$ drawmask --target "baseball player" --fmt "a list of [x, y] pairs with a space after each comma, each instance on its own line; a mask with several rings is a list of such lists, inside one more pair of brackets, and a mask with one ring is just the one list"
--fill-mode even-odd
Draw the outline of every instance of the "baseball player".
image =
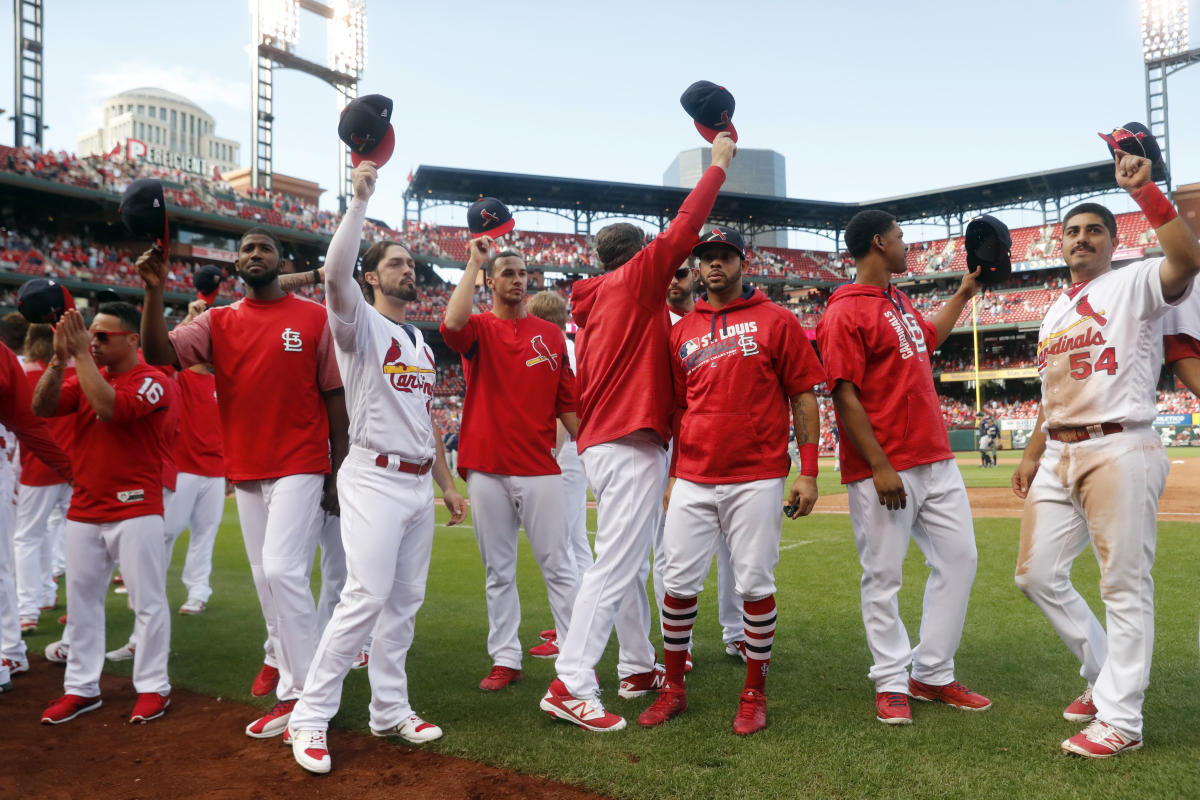
[[375, 736], [397, 736], [415, 744], [439, 739], [443, 730], [415, 714], [408, 699], [405, 658], [413, 639], [415, 616], [423, 601], [434, 533], [434, 498], [430, 470], [441, 488], [452, 525], [465, 517], [465, 502], [454, 486], [430, 412], [435, 373], [433, 355], [418, 329], [405, 322], [408, 303], [416, 300], [415, 265], [409, 250], [395, 242], [377, 242], [362, 256], [363, 284], [361, 290], [353, 276], [369, 199], [374, 191], [377, 175], [373, 162], [363, 161], [353, 171], [354, 196], [330, 245], [326, 260], [326, 298], [338, 361], [345, 379], [351, 424], [351, 447], [338, 476], [348, 575], [345, 588], [321, 639], [289, 726], [294, 759], [310, 772], [325, 773], [332, 768], [326, 736], [329, 721], [338, 710], [343, 682], [357, 654], [374, 630], [375, 644], [367, 669], [371, 685], [370, 730]]
[[[1165, 257], [1140, 261], [1113, 272], [1111, 262], [1118, 231], [1111, 211], [1092, 202], [1076, 206], [1063, 217], [1062, 249], [1073, 283], [1049, 308], [1039, 331], [1038, 364], [1043, 393], [1036, 427], [1012, 480], [1014, 492], [1025, 501], [1016, 571], [1016, 585], [1040, 608], [1081, 665], [1088, 689], [1065, 709], [1064, 718], [1089, 724], [1061, 745], [1065, 752], [1100, 759], [1142, 747], [1142, 704], [1149, 676], [1154, 633], [1152, 569], [1155, 551], [1157, 506], [1170, 465], [1152, 423], [1156, 415], [1155, 388], [1162, 362], [1162, 317], [1187, 296], [1200, 269], [1200, 243], [1151, 178], [1151, 160], [1116, 150], [1116, 183], [1131, 194], [1156, 232]], [[1100, 566], [1100, 595], [1106, 607], [1107, 626], [1103, 626], [1070, 581], [1070, 566], [1090, 541]]]
[[[32, 392], [20, 363], [11, 349], [0, 345], [0, 427], [4, 428], [5, 450], [10, 448], [9, 437], [15, 436], [21, 443], [20, 450], [34, 453], [63, 479], [71, 482], [73, 475], [69, 458], [57, 444], [45, 421], [34, 417], [31, 411]], [[8, 544], [13, 527], [15, 510], [10, 503], [0, 508], [0, 638], [4, 644], [0, 656], [0, 693], [11, 689], [10, 676], [28, 671], [29, 666], [26, 648], [21, 638], [17, 609], [16, 589], [8, 554], [12, 552]], [[0, 497], [10, 497], [12, 486], [7, 486], [8, 494]], [[0, 456], [7, 462], [7, 454], [3, 452]]]
[[287, 293], [279, 285], [280, 244], [263, 229], [250, 229], [239, 240], [237, 270], [246, 285], [246, 297], [230, 305], [211, 308], [167, 334], [162, 304], [168, 266], [158, 246], [144, 253], [137, 265], [145, 285], [145, 312], [141, 323], [146, 361], [185, 369], [195, 364], [213, 365], [227, 476], [234, 483], [242, 533], [268, 633], [268, 659], [275, 656], [277, 665], [266, 662], [251, 690], [265, 694], [276, 681], [277, 705], [246, 727], [247, 736], [266, 739], [283, 733], [307, 672], [318, 637], [315, 606], [309, 582], [322, 510], [337, 509], [337, 491], [329, 470], [340, 464], [347, 447], [345, 402], [324, 307]]
[[[557, 418], [573, 437], [577, 429], [574, 375], [567, 361], [565, 337], [559, 327], [526, 312], [528, 274], [522, 256], [508, 249], [489, 257], [494, 240], [484, 235], [473, 240], [463, 276], [449, 299], [440, 331], [448, 347], [462, 355], [466, 389], [460, 431], [459, 472], [467, 482], [476, 537], [484, 567], [489, 626], [487, 649], [494, 665], [479, 687], [494, 692], [521, 678], [520, 605], [516, 582], [518, 527], [524, 527], [535, 558], [543, 575], [557, 635], [529, 651], [534, 657], [555, 658], [559, 653], [557, 636], [566, 636], [580, 577], [566, 534], [566, 513], [561, 471], [554, 457]], [[471, 314], [476, 280], [486, 262], [486, 285], [492, 291], [493, 309], [484, 314]]]
[[[717, 566], [718, 620], [721, 625], [726, 654], [747, 661], [744, 633], [742, 604], [735, 592], [729, 545], [724, 537], [716, 537], [715, 557]], [[668, 287], [667, 304], [672, 327], [695, 309], [696, 271], [690, 256], [675, 272]], [[665, 515], [661, 519], [653, 547], [654, 558], [653, 569], [656, 609], [662, 610], [666, 592], [663, 574], [665, 559], [659, 556], [663, 551]], [[690, 644], [685, 665], [685, 672], [690, 672], [692, 667]], [[660, 612], [660, 629], [665, 642], [667, 635], [664, 620]], [[669, 461], [674, 447], [673, 441], [669, 448]]]
[[736, 590], [743, 602], [748, 673], [733, 723], [734, 734], [749, 735], [766, 727], [765, 685], [776, 624], [774, 569], [778, 562], [786, 477], [791, 467], [787, 453], [789, 410], [793, 419], [803, 467], [785, 496], [794, 516], [808, 515], [817, 499], [817, 444], [820, 435], [819, 410], [813, 389], [825, 376], [796, 316], [743, 282], [744, 244], [737, 230], [716, 226], [693, 248], [708, 295], [671, 330], [671, 360], [676, 402], [681, 409], [661, 553], [666, 591], [662, 612], [667, 680], [654, 703], [638, 717], [640, 726], [658, 726], [688, 709], [683, 672], [702, 585], [709, 571], [717, 538], [727, 540]]
[[[61, 548], [62, 529], [71, 496], [71, 487], [63, 478], [26, 448], [22, 448], [20, 454], [21, 469], [18, 484], [16, 524], [13, 540], [18, 609], [22, 634], [36, 633], [40, 611], [53, 604], [58, 591], [54, 578], [57, 551]], [[30, 326], [26, 334], [25, 374], [31, 389], [36, 385], [53, 355], [53, 331], [50, 325], [36, 324]], [[48, 419], [47, 423], [61, 451], [70, 452], [74, 421], [69, 417]], [[76, 371], [72, 365], [64, 368], [64, 379], [70, 379]]]
[[[42, 723], [60, 724], [101, 706], [99, 679], [104, 661], [105, 593], [115, 564], [119, 561], [135, 616], [135, 634], [139, 643], [133, 666], [133, 683], [138, 696], [129, 722], [145, 722], [161, 716], [169, 705], [170, 686], [167, 675], [170, 624], [165, 585], [166, 561], [163, 543], [162, 465], [167, 445], [170, 398], [161, 372], [139, 361], [139, 311], [128, 302], [101, 303], [89, 331], [77, 310], [66, 310], [54, 334], [54, 354], [35, 390], [31, 408], [40, 416], [73, 416], [76, 425], [72, 457], [76, 484], [67, 516], [66, 538], [68, 619], [65, 633], [70, 645], [64, 681], [65, 694], [42, 712]], [[75, 379], [64, 383], [62, 364], [72, 356], [78, 369]]]
[[607, 274], [575, 282], [572, 293], [573, 314], [581, 329], [578, 340], [579, 452], [597, 501], [596, 561], [582, 577], [567, 637], [560, 641], [557, 675], [539, 704], [545, 712], [591, 731], [619, 731], [626, 720], [602, 708], [595, 668], [604, 651], [615, 621], [620, 647], [618, 665], [619, 697], [636, 697], [662, 687], [664, 676], [649, 639], [649, 606], [644, 589], [649, 553], [661, 512], [666, 480], [666, 445], [674, 404], [668, 360], [669, 319], [664, 307], [669, 278], [691, 249], [712, 207], [737, 147], [725, 132], [714, 139], [710, 166], [666, 230], [647, 245], [642, 230], [623, 222], [604, 227], [596, 236], [596, 250]]
[[[905, 294], [891, 285], [891, 276], [906, 272], [904, 233], [889, 213], [867, 209], [849, 220], [843, 239], [857, 266], [856, 280], [835, 290], [816, 331], [840, 432], [842, 480], [847, 487], [852, 526], [862, 568], [861, 599], [866, 637], [874, 662], [868, 676], [875, 683], [877, 720], [891, 725], [912, 723], [908, 698], [940, 701], [964, 710], [986, 710], [992, 703], [955, 680], [954, 655], [960, 643], [977, 557], [969, 503], [962, 477], [954, 461], [933, 380], [929, 352], [945, 339], [978, 285], [974, 273], [965, 274], [958, 289], [930, 321], [925, 320]], [[897, 595], [902, 581], [902, 568], [910, 537], [918, 544], [931, 570], [924, 595], [919, 642], [914, 649], [899, 614]]]

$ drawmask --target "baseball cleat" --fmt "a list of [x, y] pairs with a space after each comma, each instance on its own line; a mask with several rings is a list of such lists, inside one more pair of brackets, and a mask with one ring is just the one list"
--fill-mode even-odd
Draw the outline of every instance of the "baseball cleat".
[[63, 613], [58, 619], [58, 624], [65, 626], [67, 623], [67, 615]]
[[661, 689], [666, 683], [665, 667], [661, 664], [656, 663], [651, 671], [627, 676], [620, 680], [618, 695], [624, 699], [630, 699], [642, 696]]
[[169, 694], [161, 694], [153, 693], [139, 693], [134, 707], [130, 717], [130, 723], [144, 723], [162, 716], [170, 703]]
[[21, 635], [30, 635], [37, 632], [38, 624], [38, 616], [21, 616], [19, 619], [20, 631]]
[[108, 661], [117, 662], [131, 660], [135, 657], [136, 646], [134, 642], [129, 642], [122, 646], [114, 650], [106, 652], [105, 657]]
[[539, 638], [545, 641], [557, 640], [557, 632], [556, 628], [551, 628], [539, 632]]
[[0, 684], [0, 694], [10, 692], [14, 689], [11, 680], [4, 683]]
[[738, 640], [725, 644], [725, 652], [728, 656], [739, 657], [744, 664], [747, 660], [745, 640]]
[[0, 665], [8, 669], [10, 676], [14, 676], [29, 672], [29, 664], [28, 660], [19, 660], [5, 658], [0, 661]]
[[264, 664], [260, 671], [252, 683], [251, 694], [258, 697], [265, 696], [272, 692], [277, 686], [279, 679], [279, 672], [277, 668], [268, 664]]
[[497, 691], [506, 687], [510, 684], [521, 679], [523, 676], [521, 670], [498, 665], [494, 665], [488, 675], [479, 683], [479, 688], [485, 691]]
[[536, 658], [547, 659], [555, 659], [559, 654], [559, 649], [556, 638], [533, 647], [528, 650], [529, 655]]
[[113, 590], [114, 594], [121, 595], [128, 595], [128, 589], [122, 582], [122, 584], [115, 586]]
[[196, 615], [204, 612], [206, 608], [206, 602], [193, 598], [188, 600], [179, 608], [179, 614], [184, 615]]
[[293, 755], [298, 764], [310, 772], [318, 774], [325, 774], [331, 771], [331, 760], [326, 739], [326, 730], [302, 729], [296, 731], [292, 737], [292, 747]]
[[567, 721], [585, 729], [597, 732], [619, 731], [625, 727], [626, 721], [618, 715], [605, 711], [598, 698], [584, 699], [571, 696], [562, 681], [556, 678], [539, 704], [541, 709], [553, 717]]
[[84, 713], [98, 709], [102, 704], [101, 696], [89, 697], [84, 697], [72, 694], [65, 694], [49, 706], [42, 714], [41, 720], [42, 724], [59, 724], [67, 722]]
[[370, 650], [364, 647], [364, 648], [360, 650], [351, 665], [351, 669], [354, 670], [362, 669], [368, 666], [370, 657]]
[[877, 720], [890, 725], [907, 725], [912, 723], [912, 717], [907, 694], [900, 692], [884, 692], [876, 694]]
[[270, 738], [282, 734], [287, 728], [291, 713], [297, 701], [296, 699], [279, 701], [269, 712], [246, 727], [245, 731], [247, 735], [253, 738]]
[[657, 698], [654, 703], [639, 715], [638, 722], [642, 727], [652, 727], [660, 725], [677, 716], [687, 711], [688, 706], [685, 687], [677, 686], [667, 683], [659, 692]]
[[747, 735], [755, 733], [765, 728], [767, 721], [767, 702], [764, 694], [753, 689], [745, 689], [739, 697], [739, 707], [733, 723], [733, 732], [738, 735]]
[[1082, 695], [1077, 698], [1064, 709], [1063, 716], [1066, 720], [1077, 722], [1089, 722], [1094, 719], [1097, 711], [1092, 698], [1092, 687], [1089, 686]]
[[974, 711], [983, 711], [989, 709], [992, 704], [990, 700], [956, 681], [940, 686], [935, 686], [923, 683], [909, 678], [909, 695], [916, 699], [924, 701], [939, 701], [961, 710]]
[[1078, 734], [1062, 742], [1061, 746], [1064, 752], [1097, 759], [1108, 758], [1124, 752], [1140, 749], [1143, 745], [1142, 741], [1125, 735], [1117, 729], [1099, 720], [1094, 720]]
[[284, 729], [284, 732], [280, 738], [281, 744], [291, 747], [293, 741], [291, 732], [290, 727]]
[[694, 667], [692, 655], [689, 651], [685, 657], [684, 671], [685, 675], [691, 673]]
[[414, 713], [397, 725], [382, 731], [371, 727], [370, 732], [377, 737], [398, 736], [411, 743], [421, 744], [436, 740], [443, 736], [443, 731], [439, 726], [425, 721]]
[[44, 651], [44, 658], [52, 663], [65, 664], [69, 657], [69, 644], [65, 643], [60, 640], [47, 645]]

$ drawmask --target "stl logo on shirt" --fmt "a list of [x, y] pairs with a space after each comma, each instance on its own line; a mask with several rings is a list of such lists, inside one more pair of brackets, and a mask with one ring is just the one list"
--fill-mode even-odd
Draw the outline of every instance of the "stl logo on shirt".
[[286, 352], [302, 352], [303, 348], [303, 342], [300, 332], [288, 327], [282, 333], [283, 350]]
[[738, 337], [737, 344], [741, 349], [743, 357], [747, 357], [755, 355], [760, 352], [758, 345], [754, 336], [749, 334], [743, 334]]
[[558, 367], [559, 355], [551, 352], [550, 348], [543, 342], [543, 338], [540, 334], [535, 336], [531, 340], [531, 344], [536, 356], [526, 361], [526, 367], [532, 367], [544, 362], [549, 362], [553, 371], [557, 371]]

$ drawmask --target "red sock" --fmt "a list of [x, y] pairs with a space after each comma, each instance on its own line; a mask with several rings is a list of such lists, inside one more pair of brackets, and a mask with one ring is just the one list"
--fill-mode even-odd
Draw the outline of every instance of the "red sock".
[[765, 681], [769, 666], [777, 616], [774, 595], [759, 600], [743, 602], [746, 639], [747, 669], [745, 689], [752, 689], [765, 695]]
[[664, 648], [664, 658], [667, 681], [682, 688], [684, 680], [686, 658], [690, 648], [692, 630], [697, 615], [698, 605], [697, 598], [681, 599], [666, 593], [661, 611], [663, 624]]

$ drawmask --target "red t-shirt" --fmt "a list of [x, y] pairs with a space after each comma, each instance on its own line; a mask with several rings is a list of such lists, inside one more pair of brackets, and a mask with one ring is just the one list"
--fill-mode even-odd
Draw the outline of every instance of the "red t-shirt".
[[342, 387], [324, 306], [287, 293], [283, 298], [267, 302], [243, 298], [232, 304], [210, 308], [188, 324], [178, 326], [169, 333], [182, 369], [200, 363], [213, 364], [228, 478], [236, 482], [303, 474], [328, 474], [330, 470], [328, 417], [322, 393]]
[[58, 483], [73, 480], [72, 467], [69, 458], [55, 442], [45, 420], [34, 416], [32, 409], [33, 392], [25, 377], [23, 368], [16, 355], [7, 345], [0, 343], [0, 424], [9, 429], [17, 438], [22, 448], [34, 451], [42, 461], [56, 470], [62, 476]]
[[440, 329], [447, 346], [461, 354], [466, 387], [459, 443], [458, 470], [465, 479], [468, 469], [500, 475], [548, 475], [562, 472], [552, 454], [556, 440], [556, 419], [560, 414], [575, 411], [575, 378], [568, 361], [564, 333], [555, 325], [532, 315], [505, 321], [490, 313], [471, 315], [463, 329], [451, 332], [443, 323]]
[[67, 516], [69, 520], [90, 523], [101, 523], [163, 513], [163, 460], [166, 447], [170, 397], [166, 384], [168, 380], [158, 369], [140, 363], [130, 371], [115, 375], [100, 371], [116, 392], [113, 417], [108, 423], [100, 421], [81, 390], [77, 376], [64, 381], [54, 416], [71, 415], [75, 425], [72, 458], [75, 479], [74, 490]]
[[716, 311], [704, 300], [697, 301], [694, 312], [683, 317], [671, 330], [671, 362], [677, 404], [683, 409], [672, 474], [689, 481], [708, 484], [726, 484], [785, 477], [791, 468], [787, 450], [791, 398], [824, 381], [824, 372], [796, 316], [770, 300], [759, 290], [748, 288], [743, 295]]
[[[50, 486], [64, 483], [64, 478], [48, 466], [28, 448], [22, 447], [20, 451], [20, 460], [21, 472], [19, 481], [21, 485], [32, 487]], [[65, 453], [70, 454], [74, 431], [74, 421], [69, 417], [57, 417], [46, 420], [54, 440]], [[36, 389], [37, 384], [45, 371], [45, 366], [35, 361], [26, 361], [23, 366], [31, 391]], [[71, 379], [75, 374], [75, 367], [66, 367], [63, 372], [63, 381]]]
[[[817, 341], [831, 391], [841, 380], [855, 384], [875, 435], [893, 469], [900, 470], [952, 458], [945, 422], [933, 380], [929, 352], [938, 346], [936, 328], [925, 320], [901, 291], [891, 286], [886, 294], [878, 287], [850, 283], [835, 290], [817, 327]], [[859, 451], [853, 446], [839, 416], [838, 422], [843, 484], [871, 477], [871, 470]]]
[[175, 447], [177, 442], [181, 411], [181, 403], [178, 385], [173, 378], [174, 369], [170, 367], [153, 367], [163, 375], [164, 379], [163, 383], [168, 399], [167, 417], [164, 427], [164, 442], [162, 472], [162, 484], [164, 488], [175, 491], [179, 469], [175, 457]]
[[629, 261], [605, 275], [576, 281], [572, 286], [571, 302], [573, 318], [580, 327], [576, 341], [580, 427], [576, 444], [580, 453], [593, 445], [612, 441], [641, 429], [653, 430], [665, 442], [669, 439], [674, 402], [669, 363], [669, 320], [665, 302], [672, 274], [689, 254], [708, 216], [725, 177], [725, 171], [716, 165], [709, 167], [668, 228]]
[[189, 369], [177, 371], [176, 378], [180, 390], [181, 408], [180, 426], [175, 448], [175, 459], [180, 472], [209, 477], [223, 477], [225, 473], [222, 454], [222, 444], [215, 378], [212, 373], [199, 374]]
[[1200, 341], [1187, 334], [1177, 333], [1164, 336], [1164, 360], [1168, 365], [1183, 358], [1195, 358], [1200, 359]]

